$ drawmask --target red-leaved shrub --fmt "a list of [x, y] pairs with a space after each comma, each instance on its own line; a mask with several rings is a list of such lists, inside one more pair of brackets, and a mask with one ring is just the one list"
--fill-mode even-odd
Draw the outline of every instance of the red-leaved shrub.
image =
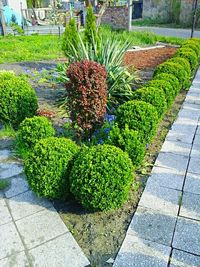
[[78, 133], [79, 137], [86, 138], [90, 137], [95, 129], [95, 127], [103, 122], [103, 119], [106, 112], [107, 94], [107, 86], [106, 82], [107, 74], [105, 68], [99, 64], [95, 62], [87, 60], [82, 60], [82, 61], [71, 64], [67, 72], [67, 75], [70, 81], [66, 84], [68, 99], [68, 103], [70, 111], [71, 121], [72, 119], [73, 124], [78, 126], [80, 131]]

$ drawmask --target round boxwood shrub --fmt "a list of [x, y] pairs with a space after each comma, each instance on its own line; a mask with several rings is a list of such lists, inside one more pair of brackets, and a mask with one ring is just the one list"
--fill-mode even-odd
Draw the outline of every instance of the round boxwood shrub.
[[49, 199], [64, 199], [68, 196], [69, 192], [69, 174], [71, 169], [73, 157], [79, 152], [79, 148], [74, 142], [69, 139], [63, 138], [50, 137], [45, 139], [41, 139], [35, 146], [33, 151], [25, 161], [25, 173], [30, 187], [38, 196], [45, 197]]
[[176, 95], [176, 93], [170, 83], [171, 82], [169, 82], [165, 80], [158, 80], [156, 78], [152, 80], [144, 87], [152, 87], [157, 88], [163, 90], [164, 94], [165, 92], [165, 97], [167, 105], [167, 107], [170, 107]]
[[193, 71], [197, 68], [198, 62], [198, 58], [196, 54], [192, 49], [186, 48], [182, 48], [178, 49], [178, 50], [175, 55], [176, 55], [180, 57], [185, 58], [189, 61], [192, 72]]
[[181, 88], [187, 88], [189, 86], [189, 82], [190, 78], [186, 71], [185, 72], [184, 66], [181, 65], [177, 63], [167, 61], [163, 63], [158, 66], [157, 67], [154, 72], [154, 76], [158, 75], [156, 74], [164, 73], [173, 74], [179, 80]]
[[125, 103], [118, 108], [117, 111], [116, 124], [117, 122], [120, 128], [125, 128], [126, 125], [128, 125], [129, 129], [136, 130], [138, 131], [142, 141], [146, 142], [150, 142], [154, 136], [155, 135], [158, 123], [158, 115], [155, 107], [150, 104], [143, 101], [133, 100]]
[[193, 50], [198, 58], [200, 57], [200, 45], [199, 44], [195, 42], [190, 42], [189, 41], [185, 42], [182, 46], [182, 48], [187, 48], [188, 50], [188, 48]]
[[133, 130], [129, 129], [128, 125], [126, 125], [124, 129], [120, 129], [117, 124], [115, 124], [109, 133], [108, 138], [106, 142], [108, 144], [113, 145], [120, 148], [124, 151], [127, 152], [134, 166], [136, 167], [140, 166], [143, 160], [145, 155], [146, 145], [145, 143], [141, 141], [141, 138], [138, 132], [138, 131]]
[[18, 151], [25, 150], [25, 151], [29, 150], [34, 147], [35, 144], [41, 139], [51, 137], [55, 135], [55, 131], [53, 127], [51, 122], [46, 117], [42, 117], [36, 116], [32, 118], [27, 118], [20, 124], [19, 129], [16, 136], [16, 148]]
[[181, 88], [179, 80], [172, 74], [166, 73], [160, 73], [156, 75], [155, 74], [154, 79], [159, 80], [163, 80], [170, 83], [173, 88], [173, 90], [175, 93], [176, 96], [177, 94], [180, 90]]
[[146, 86], [134, 92], [133, 97], [133, 99], [140, 100], [144, 101], [151, 104], [156, 108], [159, 118], [160, 118], [163, 116], [167, 109], [167, 105], [164, 91], [161, 89], [154, 87], [148, 87]]
[[116, 147], [109, 145], [98, 145], [83, 149], [77, 157], [72, 168], [70, 177], [71, 191], [75, 196], [76, 199], [85, 207], [92, 210], [108, 210], [120, 207], [128, 197], [128, 194], [133, 182], [134, 185], [133, 167], [132, 163], [127, 153]]
[[35, 115], [38, 107], [36, 93], [29, 84], [25, 77], [17, 76], [13, 73], [5, 72], [0, 72], [0, 122], [4, 124], [11, 124], [16, 129], [20, 123], [27, 117], [31, 117]]
[[191, 76], [191, 67], [189, 61], [185, 58], [179, 56], [175, 56], [169, 60], [168, 61], [168, 62], [172, 62], [177, 63], [183, 66], [184, 66], [185, 70], [190, 78]]

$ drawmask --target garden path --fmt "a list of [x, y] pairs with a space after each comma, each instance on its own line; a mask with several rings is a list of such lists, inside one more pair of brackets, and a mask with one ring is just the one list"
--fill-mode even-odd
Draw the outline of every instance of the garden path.
[[45, 267], [49, 266], [54, 267], [81, 267], [88, 266], [89, 262], [79, 246], [51, 203], [47, 200], [36, 197], [34, 193], [29, 190], [26, 180], [24, 178], [22, 165], [14, 156], [10, 148], [10, 142], [6, 139], [0, 141], [0, 179], [10, 179], [11, 184], [8, 190], [4, 192], [0, 191], [0, 267], [6, 267], [10, 266], [15, 267]]
[[127, 232], [125, 239], [115, 260], [113, 267], [185, 267], [200, 267], [200, 169], [200, 67], [177, 118], [168, 134], [155, 163], [145, 189], [140, 200], [138, 207], [133, 217]]

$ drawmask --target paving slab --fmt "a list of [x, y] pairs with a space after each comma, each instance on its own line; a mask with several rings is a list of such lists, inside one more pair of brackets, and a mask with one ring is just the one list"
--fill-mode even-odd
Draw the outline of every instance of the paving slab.
[[11, 177], [16, 176], [22, 173], [23, 172], [23, 168], [21, 164], [15, 163], [0, 163], [0, 179], [6, 179]]
[[2, 150], [0, 152], [0, 161], [4, 161], [9, 159], [10, 158], [12, 154], [10, 150], [6, 149]]
[[200, 135], [195, 135], [195, 137], [193, 143], [193, 147], [197, 146], [196, 145], [200, 146]]
[[184, 191], [187, 192], [193, 193], [196, 194], [200, 194], [200, 173], [199, 175], [197, 174], [190, 173], [188, 172], [186, 176], [185, 184], [184, 187]]
[[166, 140], [163, 145], [161, 149], [161, 152], [166, 152], [180, 155], [185, 156], [189, 156], [191, 150], [192, 144], [190, 144], [174, 141], [170, 141]]
[[52, 206], [53, 208], [52, 203], [45, 199], [37, 197], [32, 191], [28, 191], [26, 192], [11, 198], [8, 201], [9, 206], [14, 220], [18, 220], [27, 216], [31, 215], [40, 211], [46, 208], [51, 208]]
[[44, 210], [22, 219], [17, 221], [16, 224], [20, 233], [22, 236], [25, 243], [28, 248], [29, 249], [33, 248], [61, 235], [64, 234], [69, 231], [54, 208], [52, 208], [48, 210]]
[[186, 104], [187, 103], [190, 103], [200, 105], [200, 96], [196, 94], [192, 95], [187, 95], [185, 99]]
[[157, 185], [169, 188], [180, 190], [182, 190], [183, 186], [184, 179], [185, 175], [183, 173], [182, 175], [176, 174], [176, 171], [174, 171], [171, 169], [154, 166], [151, 173], [150, 178], [149, 176], [148, 181], [149, 185], [150, 183], [157, 184]]
[[0, 149], [5, 149], [9, 148], [13, 145], [14, 141], [13, 143], [14, 139], [12, 138], [0, 138]]
[[[194, 132], [189, 133], [188, 131], [188, 133], [184, 133], [183, 131], [177, 129], [173, 129], [169, 131], [166, 137], [166, 140], [181, 142], [189, 144], [192, 144], [194, 137], [195, 133], [195, 129], [194, 128]], [[179, 127], [182, 128], [184, 129], [184, 127]]]
[[147, 183], [147, 184], [141, 198], [139, 202], [139, 206], [140, 206], [160, 211], [166, 213], [164, 214], [175, 215], [175, 216], [178, 214], [180, 197], [181, 197], [181, 191], [176, 190], [163, 187], [161, 187], [152, 183]]
[[11, 222], [0, 226], [0, 259], [11, 256], [14, 254], [15, 254], [24, 250], [24, 248], [18, 233], [13, 222]]
[[188, 118], [180, 117], [178, 114], [178, 116], [174, 123], [173, 124], [172, 128], [181, 127], [179, 126], [183, 126], [187, 127], [184, 129], [189, 129], [189, 127], [191, 127], [195, 128], [197, 125], [197, 120], [193, 118]]
[[12, 219], [12, 218], [8, 209], [8, 208], [4, 199], [0, 199], [0, 225], [7, 223], [13, 220]]
[[25, 253], [23, 252], [19, 252], [21, 253], [16, 253], [15, 255], [15, 253], [9, 257], [5, 258], [1, 260], [0, 261], [0, 266], [3, 267], [32, 267], [29, 264], [28, 260]]
[[192, 148], [190, 156], [192, 158], [196, 158], [200, 159], [200, 145], [194, 145]]
[[169, 247], [152, 242], [131, 235], [127, 235], [115, 261], [113, 267], [166, 267], [169, 260], [171, 249], [170, 247]]
[[196, 158], [191, 158], [189, 163], [188, 172], [193, 173], [200, 174], [200, 159]]
[[5, 192], [5, 196], [8, 198], [10, 198], [18, 195], [25, 192], [29, 189], [27, 181], [23, 178], [21, 177], [17, 177], [19, 178], [14, 178], [11, 180], [11, 184], [8, 190], [6, 191]]
[[36, 266], [45, 267], [49, 266], [54, 267], [80, 267], [89, 266], [90, 263], [84, 255], [82, 251], [72, 236], [71, 233], [66, 233], [66, 234], [58, 237], [48, 242], [29, 251], [29, 253], [31, 256], [33, 264], [33, 267], [38, 267]]
[[171, 244], [173, 233], [175, 227], [176, 221], [176, 217], [174, 216], [162, 213], [162, 212], [149, 209], [142, 207], [138, 207], [136, 213], [135, 213], [133, 218], [128, 229], [127, 234], [133, 235], [147, 240], [168, 246], [172, 245]]
[[197, 220], [200, 220], [200, 204], [199, 206], [200, 200], [200, 195], [195, 194], [191, 193], [184, 192], [183, 194], [182, 203], [180, 211], [180, 216], [181, 216]]
[[175, 248], [187, 252], [198, 255], [200, 256], [200, 222], [189, 219], [187, 219], [179, 217], [177, 223], [174, 236], [172, 245], [174, 249]]
[[200, 267], [200, 257], [194, 255], [181, 251], [174, 249], [173, 250], [171, 260], [169, 267]]
[[200, 135], [200, 126], [198, 126], [196, 131], [196, 135]]
[[155, 166], [172, 169], [178, 174], [185, 174], [187, 167], [189, 159], [189, 157], [178, 155], [177, 155], [170, 153], [165, 153], [161, 152], [158, 156], [155, 163]]

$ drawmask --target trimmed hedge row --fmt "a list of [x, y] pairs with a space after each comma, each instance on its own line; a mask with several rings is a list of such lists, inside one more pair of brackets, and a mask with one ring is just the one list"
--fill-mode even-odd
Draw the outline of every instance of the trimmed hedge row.
[[134, 93], [133, 100], [129, 101], [118, 107], [115, 122], [109, 132], [106, 144], [89, 147], [80, 148], [73, 142], [64, 138], [59, 138], [52, 137], [41, 140], [35, 146], [33, 151], [25, 163], [25, 171], [31, 188], [40, 196], [44, 196], [51, 199], [60, 198], [66, 198], [71, 190], [75, 197], [86, 208], [94, 210], [108, 210], [121, 206], [127, 198], [132, 184], [136, 189], [136, 184], [133, 172], [134, 168], [142, 163], [145, 153], [146, 144], [152, 141], [155, 135], [159, 122], [171, 105], [181, 89], [187, 89], [199, 61], [200, 55], [199, 51], [200, 47], [200, 40], [189, 40], [184, 43], [182, 48], [179, 49], [173, 58], [158, 66], [155, 71], [153, 76], [153, 80]]

